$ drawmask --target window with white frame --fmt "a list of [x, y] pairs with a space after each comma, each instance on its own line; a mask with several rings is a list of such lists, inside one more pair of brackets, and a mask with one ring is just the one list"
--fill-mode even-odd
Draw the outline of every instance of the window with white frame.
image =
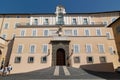
[[103, 57], [99, 57], [100, 61], [100, 63], [106, 63], [106, 57], [102, 56]]
[[37, 36], [37, 31], [38, 30], [34, 29], [32, 31], [32, 36]]
[[22, 53], [23, 49], [23, 45], [18, 45], [18, 49], [17, 53]]
[[25, 30], [21, 30], [20, 35], [21, 36], [25, 36]]
[[75, 29], [73, 31], [73, 36], [78, 36], [78, 31], [79, 30]]
[[65, 30], [65, 35], [67, 36], [71, 36], [72, 34], [72, 30]]
[[104, 21], [103, 23], [106, 27], [108, 23], [107, 22], [107, 21]]
[[4, 24], [4, 29], [8, 29], [9, 24], [7, 23]]
[[73, 48], [74, 53], [79, 53], [80, 52], [80, 48], [79, 44], [75, 44], [74, 43]]
[[20, 63], [21, 61], [21, 57], [15, 57], [14, 63]]
[[28, 57], [28, 63], [33, 63], [34, 61], [34, 57]]
[[41, 57], [41, 63], [47, 63], [47, 56], [43, 56], [45, 57]]
[[110, 33], [111, 32], [107, 32], [106, 35], [107, 39], [110, 39], [111, 38]]
[[49, 36], [49, 30], [46, 29], [45, 31], [44, 29], [43, 36]]
[[85, 36], [90, 36], [90, 31], [87, 29], [85, 29], [84, 32]]
[[32, 24], [37, 25], [38, 25], [38, 19], [34, 19], [34, 23]]
[[49, 24], [49, 20], [47, 19], [45, 19], [44, 24], [47, 25]]
[[101, 30], [100, 29], [96, 29], [96, 34], [97, 36], [101, 36]]
[[14, 28], [17, 28], [18, 25], [20, 25], [20, 23], [15, 23]]
[[115, 18], [110, 19], [112, 20], [113, 23], [116, 19], [117, 18]]
[[90, 44], [86, 44], [86, 53], [91, 53], [92, 51], [92, 46]]
[[72, 21], [73, 26], [74, 25], [77, 24], [76, 18], [73, 18]]
[[80, 57], [79, 56], [75, 56], [74, 59], [74, 63], [80, 63]]
[[109, 47], [109, 52], [110, 54], [114, 54], [114, 52], [112, 51], [114, 51], [113, 48], [114, 47]]
[[93, 63], [93, 57], [87, 57], [87, 63]]
[[98, 47], [99, 53], [104, 53], [105, 52], [104, 47], [104, 45], [102, 44], [98, 44]]
[[42, 47], [42, 53], [47, 53], [48, 51], [48, 45], [47, 44], [43, 44]]
[[6, 33], [5, 35], [4, 33], [2, 36], [3, 39], [6, 39], [7, 37]]
[[35, 45], [30, 45], [30, 53], [35, 53]]
[[88, 24], [88, 19], [86, 18], [83, 19], [83, 24]]

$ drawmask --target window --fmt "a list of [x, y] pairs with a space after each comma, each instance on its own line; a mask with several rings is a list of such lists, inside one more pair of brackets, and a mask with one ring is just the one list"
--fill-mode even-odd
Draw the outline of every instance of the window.
[[72, 23], [73, 25], [77, 24], [76, 18], [73, 18]]
[[20, 23], [15, 23], [15, 24], [14, 28], [18, 28], [16, 27], [20, 25]]
[[107, 22], [106, 21], [102, 23], [105, 24], [103, 25], [107, 26]]
[[33, 29], [32, 32], [32, 36], [37, 36], [37, 30]]
[[47, 63], [47, 57], [45, 56], [43, 57], [41, 57], [41, 63]]
[[90, 44], [86, 44], [86, 53], [91, 53], [92, 52], [92, 48]]
[[20, 16], [17, 16], [17, 18], [20, 18]]
[[116, 19], [117, 18], [112, 18], [112, 22], [114, 22]]
[[110, 54], [114, 54], [113, 47], [109, 47], [109, 50]]
[[100, 29], [96, 29], [96, 34], [97, 36], [101, 36], [101, 32]]
[[46, 36], [50, 35], [49, 34], [49, 30], [44, 30], [44, 31], [43, 35]]
[[30, 53], [35, 53], [35, 45], [30, 45]]
[[74, 57], [74, 63], [80, 63], [80, 57], [76, 56], [78, 57]]
[[67, 36], [71, 36], [72, 34], [72, 30], [65, 30], [65, 35]]
[[108, 32], [106, 33], [107, 39], [110, 39], [110, 32]]
[[88, 29], [85, 29], [85, 36], [90, 36], [90, 33]]
[[93, 57], [87, 57], [87, 63], [93, 63]]
[[38, 19], [34, 19], [34, 25], [38, 25]]
[[8, 23], [5, 23], [4, 28], [4, 29], [8, 29]]
[[44, 24], [48, 25], [49, 23], [48, 19], [45, 19], [45, 20]]
[[30, 18], [30, 16], [27, 16], [27, 18]]
[[104, 46], [101, 44], [98, 45], [99, 53], [104, 53]]
[[88, 24], [88, 19], [86, 18], [83, 19], [83, 24]]
[[100, 63], [106, 63], [106, 57], [99, 57], [100, 61]]
[[74, 29], [73, 32], [73, 36], [78, 36], [78, 32], [77, 29]]
[[21, 61], [21, 57], [15, 57], [15, 59], [14, 63], [20, 63]]
[[74, 53], [79, 53], [80, 51], [79, 45], [77, 44], [76, 44], [73, 46], [74, 50], [73, 48]]
[[34, 61], [34, 57], [28, 57], [28, 63], [33, 63]]
[[4, 33], [2, 36], [3, 39], [6, 39], [7, 37], [6, 33], [5, 35]]
[[20, 35], [21, 36], [25, 36], [25, 30], [21, 30]]
[[48, 45], [47, 44], [43, 44], [42, 47], [42, 51], [43, 53], [47, 53], [48, 51]]
[[22, 53], [23, 47], [22, 45], [18, 45], [18, 49], [17, 53]]

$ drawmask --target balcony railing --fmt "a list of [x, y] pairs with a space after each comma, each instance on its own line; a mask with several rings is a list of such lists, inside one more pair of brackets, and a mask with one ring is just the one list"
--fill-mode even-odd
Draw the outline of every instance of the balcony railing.
[[56, 36], [52, 38], [54, 39], [52, 40], [57, 40], [61, 41], [64, 40], [68, 40], [68, 38], [63, 36]]
[[[79, 26], [95, 26], [100, 25], [104, 26], [106, 25], [102, 23], [104, 22], [93, 22], [95, 23], [91, 23], [83, 24], [84, 23], [78, 24], [79, 23], [75, 24], [70, 23], [72, 24], [65, 24], [64, 22], [63, 26], [76, 26], [74, 25]], [[47, 25], [43, 23], [44, 24], [40, 24], [32, 23], [33, 24], [27, 23], [19, 23], [15, 26], [19, 27], [22, 26], [27, 26], [25, 27], [29, 26], [27, 27], [32, 26], [54, 26], [59, 25], [57, 23], [53, 24], [47, 24]]]

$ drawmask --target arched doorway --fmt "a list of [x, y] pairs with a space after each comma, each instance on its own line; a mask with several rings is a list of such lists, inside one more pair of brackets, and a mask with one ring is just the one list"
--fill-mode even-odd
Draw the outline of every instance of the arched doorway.
[[61, 48], [59, 48], [56, 53], [56, 65], [62, 66], [65, 65], [65, 50]]

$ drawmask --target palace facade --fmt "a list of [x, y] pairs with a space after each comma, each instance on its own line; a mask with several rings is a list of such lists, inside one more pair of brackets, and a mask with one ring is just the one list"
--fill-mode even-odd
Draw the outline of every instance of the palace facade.
[[14, 67], [13, 68], [12, 72], [15, 73], [27, 72], [45, 68], [53, 66], [69, 66], [79, 68], [82, 66], [96, 65], [100, 65], [105, 65], [111, 63], [113, 68], [115, 69], [120, 65], [118, 49], [116, 45], [116, 38], [114, 34], [113, 30], [110, 24], [117, 20], [120, 16], [120, 12], [118, 11], [105, 12], [87, 13], [67, 13], [64, 7], [60, 5], [55, 8], [56, 9], [55, 13], [28, 13], [22, 14], [24, 13], [10, 14], [0, 14], [0, 62], [4, 61], [6, 65], [10, 64]]

